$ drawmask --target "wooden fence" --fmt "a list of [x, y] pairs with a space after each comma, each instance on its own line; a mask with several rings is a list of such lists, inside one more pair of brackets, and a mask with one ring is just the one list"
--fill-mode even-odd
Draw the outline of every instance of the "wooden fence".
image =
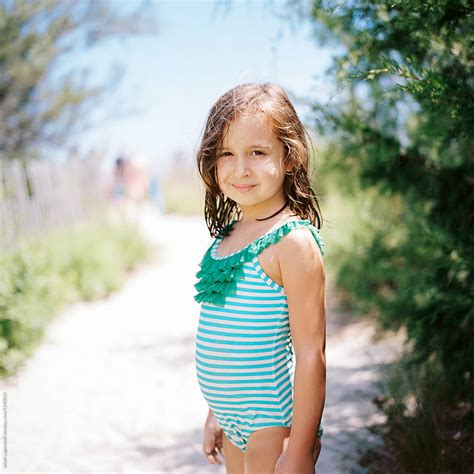
[[93, 215], [105, 209], [107, 198], [101, 170], [101, 157], [96, 154], [91, 154], [86, 159], [72, 158], [63, 162], [56, 162], [45, 160], [33, 160], [23, 163], [17, 160], [7, 161], [0, 159], [0, 253], [15, 249], [20, 239], [29, 239], [47, 234], [50, 230], [69, 227], [88, 219]]

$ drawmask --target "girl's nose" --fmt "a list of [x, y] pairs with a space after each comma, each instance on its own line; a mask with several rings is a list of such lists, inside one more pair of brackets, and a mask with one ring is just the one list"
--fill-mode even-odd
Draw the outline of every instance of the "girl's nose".
[[237, 176], [246, 176], [249, 172], [249, 163], [246, 157], [244, 156], [237, 156], [235, 160], [234, 161], [234, 174]]

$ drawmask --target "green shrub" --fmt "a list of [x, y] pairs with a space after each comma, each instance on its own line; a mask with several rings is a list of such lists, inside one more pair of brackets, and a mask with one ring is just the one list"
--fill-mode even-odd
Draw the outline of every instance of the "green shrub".
[[384, 375], [378, 384], [381, 394], [375, 402], [387, 417], [387, 422], [372, 428], [373, 432], [382, 437], [384, 441], [382, 448], [370, 448], [359, 461], [371, 472], [377, 473], [382, 472], [389, 474], [408, 473], [471, 474], [474, 466], [474, 433], [472, 429], [474, 414], [472, 403], [461, 399], [451, 384], [442, 367], [435, 359], [420, 364], [414, 363], [408, 354], [400, 362], [384, 367], [382, 371]]
[[0, 362], [0, 375], [4, 376], [13, 374], [41, 340], [48, 323], [64, 304], [82, 300], [92, 300], [106, 296], [120, 287], [124, 281], [125, 273], [150, 254], [150, 247], [132, 226], [124, 224], [114, 226], [103, 222], [94, 222], [83, 226], [80, 230], [55, 232], [40, 240], [21, 242], [18, 249], [13, 253], [0, 255]]
[[437, 358], [459, 393], [467, 399], [474, 397], [474, 347], [472, 340], [474, 329], [474, 273], [472, 263], [474, 259], [474, 214], [468, 210], [474, 207], [473, 117], [474, 95], [470, 31], [474, 25], [473, 5], [466, 0], [421, 2], [413, 0], [391, 2], [360, 0], [345, 2], [315, 0], [311, 11], [317, 36], [321, 42], [336, 40], [340, 45], [329, 73], [331, 78], [344, 93], [312, 103], [320, 134], [333, 143], [328, 164], [338, 172], [340, 188], [358, 203], [363, 203], [358, 195], [373, 197], [355, 212], [365, 227], [353, 230], [354, 242], [340, 253], [341, 272], [337, 281], [351, 294], [358, 311], [375, 315], [384, 328], [406, 326], [419, 362]]

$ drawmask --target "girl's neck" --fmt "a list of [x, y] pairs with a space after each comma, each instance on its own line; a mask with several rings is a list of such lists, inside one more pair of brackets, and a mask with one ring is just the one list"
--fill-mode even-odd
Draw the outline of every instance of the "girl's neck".
[[286, 221], [290, 217], [297, 216], [292, 213], [291, 209], [287, 205], [281, 212], [274, 216], [269, 219], [262, 221], [257, 221], [254, 217], [250, 217], [243, 212], [242, 217], [238, 222], [245, 227], [259, 229], [265, 229], [274, 225], [278, 223]]
[[270, 203], [262, 203], [262, 205], [252, 206], [240, 206], [242, 213], [241, 222], [247, 224], [257, 224], [263, 221], [271, 221], [285, 214], [290, 214], [291, 212], [288, 205], [284, 206], [286, 201], [284, 197], [279, 198]]

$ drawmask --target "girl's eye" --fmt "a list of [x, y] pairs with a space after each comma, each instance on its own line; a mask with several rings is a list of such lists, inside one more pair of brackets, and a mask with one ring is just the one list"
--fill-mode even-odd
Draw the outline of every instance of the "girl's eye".
[[[219, 156], [221, 157], [225, 157], [230, 156], [233, 154], [230, 152], [224, 152]], [[259, 154], [259, 155], [263, 155], [266, 153], [264, 153], [259, 150], [254, 150], [253, 152]]]

